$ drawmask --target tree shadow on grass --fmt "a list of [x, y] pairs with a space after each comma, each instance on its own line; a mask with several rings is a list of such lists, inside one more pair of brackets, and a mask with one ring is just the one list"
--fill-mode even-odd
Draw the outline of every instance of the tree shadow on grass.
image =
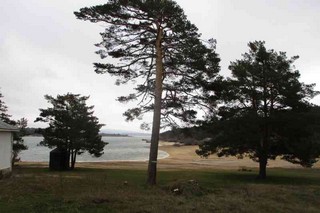
[[291, 169], [293, 170], [287, 169], [273, 169], [267, 172], [267, 178], [263, 180], [257, 178], [258, 172], [256, 171], [245, 172], [237, 171], [217, 172], [211, 171], [213, 172], [207, 172], [203, 174], [204, 180], [207, 181], [212, 182], [212, 184], [261, 184], [284, 185], [307, 185], [320, 186], [320, 170], [316, 169]]

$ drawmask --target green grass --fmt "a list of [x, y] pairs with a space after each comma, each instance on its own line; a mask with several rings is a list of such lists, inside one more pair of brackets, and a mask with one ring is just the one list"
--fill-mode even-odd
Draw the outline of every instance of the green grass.
[[[158, 186], [149, 188], [145, 183], [147, 171], [137, 170], [86, 169], [82, 167], [71, 172], [53, 172], [43, 168], [37, 168], [17, 167], [12, 178], [0, 181], [0, 212], [42, 212], [146, 212], [227, 212], [316, 212], [320, 212], [320, 170], [314, 169], [268, 169], [268, 180], [260, 181], [255, 179], [257, 171], [248, 172], [215, 170], [205, 171], [190, 171], [186, 170], [176, 171], [159, 171], [158, 176]], [[173, 190], [179, 188], [178, 192], [174, 193]]]

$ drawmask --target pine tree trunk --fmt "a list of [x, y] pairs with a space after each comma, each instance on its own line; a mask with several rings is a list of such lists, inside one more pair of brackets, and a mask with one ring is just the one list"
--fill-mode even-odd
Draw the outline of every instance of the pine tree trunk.
[[72, 150], [71, 150], [69, 141], [70, 140], [66, 139], [67, 148], [68, 156], [68, 169], [71, 169], [71, 164], [70, 164], [72, 157], [72, 153], [71, 155]]
[[261, 140], [261, 149], [259, 159], [259, 174], [257, 178], [260, 179], [266, 179], [266, 169], [268, 157], [266, 156], [268, 156], [267, 151], [268, 153], [268, 148], [269, 132], [267, 119], [269, 115], [267, 99], [268, 95], [267, 83], [266, 76], [266, 72], [264, 68], [262, 69], [263, 73], [263, 77], [262, 75], [263, 83], [263, 107], [264, 119], [263, 136]]
[[157, 164], [158, 148], [159, 137], [160, 127], [161, 114], [162, 84], [163, 72], [162, 49], [161, 45], [162, 35], [162, 30], [159, 26], [158, 29], [158, 33], [156, 43], [156, 72], [155, 89], [154, 94], [155, 94], [153, 119], [152, 132], [150, 150], [149, 158], [147, 183], [150, 185], [155, 185], [156, 183]]
[[11, 163], [12, 168], [13, 168], [15, 163], [17, 159], [17, 155], [19, 155], [14, 151], [13, 151]]
[[265, 137], [266, 135], [262, 138], [261, 137], [260, 147], [261, 145], [259, 152], [258, 151], [259, 163], [259, 174], [257, 178], [258, 179], [266, 179], [266, 170], [268, 158], [267, 150], [266, 145], [267, 141], [267, 137]]
[[71, 170], [73, 170], [75, 166], [76, 158], [76, 156], [77, 150], [73, 150], [75, 151], [72, 151], [71, 166]]
[[258, 179], [266, 179], [267, 176], [266, 175], [267, 158], [266, 157], [263, 157], [259, 158], [259, 174], [257, 178]]
[[70, 170], [74, 169], [72, 168], [73, 154], [73, 150], [71, 150], [70, 154], [71, 152], [70, 159], [69, 163], [70, 161]]

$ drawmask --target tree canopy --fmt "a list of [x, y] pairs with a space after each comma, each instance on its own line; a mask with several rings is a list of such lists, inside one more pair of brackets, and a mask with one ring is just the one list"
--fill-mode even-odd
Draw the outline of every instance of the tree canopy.
[[189, 22], [181, 7], [171, 0], [134, 0], [130, 1], [120, 0], [109, 0], [106, 4], [90, 7], [82, 8], [79, 12], [75, 12], [76, 17], [81, 20], [104, 23], [105, 31], [101, 33], [102, 41], [95, 46], [101, 48], [96, 52], [103, 58], [111, 57], [107, 63], [95, 63], [95, 72], [100, 73], [108, 73], [117, 77], [116, 85], [136, 82], [135, 92], [118, 98], [119, 102], [138, 101], [137, 107], [127, 110], [124, 114], [127, 120], [139, 119], [146, 112], [154, 111], [149, 165], [149, 176], [148, 182], [155, 185], [155, 178], [160, 122], [165, 126], [175, 124], [177, 118], [183, 121], [188, 122], [196, 118], [196, 107], [202, 105], [202, 85], [215, 79], [219, 70], [219, 58], [215, 51], [215, 39], [205, 42], [201, 39], [196, 26]]
[[13, 132], [13, 136], [12, 153], [12, 164], [16, 163], [15, 162], [20, 160], [19, 156], [18, 158], [20, 152], [27, 149], [29, 148], [24, 144], [24, 141], [22, 137], [26, 135], [25, 130], [27, 126], [28, 121], [24, 118], [20, 118], [22, 119], [16, 121], [11, 118], [12, 116], [8, 114], [8, 108], [4, 101], [3, 102], [3, 97], [4, 97], [0, 91], [0, 120], [4, 121], [4, 122], [18, 127], [19, 128], [19, 132]]
[[[243, 54], [243, 59], [232, 62], [229, 68], [232, 72], [232, 77], [220, 82], [220, 91], [216, 92], [224, 103], [220, 105], [216, 119], [213, 123], [215, 134], [212, 140], [203, 144], [197, 152], [199, 155], [206, 156], [216, 152], [219, 156], [232, 155], [242, 157], [246, 155], [259, 162], [260, 167], [259, 174], [260, 178], [266, 178], [266, 167], [268, 159], [274, 159], [278, 156], [295, 163], [299, 163], [304, 166], [310, 166], [320, 154], [319, 149], [320, 147], [319, 138], [315, 137], [315, 130], [319, 127], [315, 122], [311, 122], [309, 113], [314, 108], [308, 101], [319, 93], [313, 89], [315, 84], [305, 84], [299, 81], [300, 74], [293, 65], [298, 56], [288, 58], [285, 52], [277, 52], [273, 50], [267, 50], [265, 46], [265, 42], [258, 41], [248, 43], [250, 52]], [[313, 154], [307, 154], [302, 150], [308, 147], [318, 147]], [[210, 93], [210, 86], [207, 88]]]
[[65, 95], [59, 95], [55, 98], [46, 94], [45, 99], [53, 106], [46, 109], [40, 109], [40, 115], [36, 120], [37, 123], [39, 121], [49, 123], [49, 127], [48, 127], [42, 131], [44, 139], [40, 143], [40, 145], [47, 146], [51, 148], [56, 147], [60, 149], [65, 150], [69, 153], [70, 168], [73, 169], [76, 162], [76, 155], [80, 155], [86, 151], [90, 154], [96, 157], [100, 157], [103, 153], [104, 147], [107, 143], [103, 142], [99, 133], [100, 129], [103, 125], [99, 123], [98, 118], [93, 115], [93, 106], [87, 106], [86, 103], [88, 96], [81, 96], [78, 94], [73, 94], [69, 93]]
[[0, 119], [6, 123], [11, 124], [12, 122], [10, 118], [12, 116], [8, 114], [8, 108], [4, 101], [3, 100], [4, 97], [0, 91]]
[[[196, 26], [190, 23], [187, 19], [182, 9], [174, 1], [168, 0], [159, 1], [151, 0], [142, 1], [142, 0], [125, 1], [117, 0], [110, 0], [107, 4], [86, 8], [80, 9], [80, 12], [75, 12], [77, 18], [94, 22], [101, 22], [106, 23], [105, 28], [105, 32], [101, 32], [102, 42], [95, 45], [100, 48], [97, 52], [102, 58], [112, 57], [115, 60], [108, 60], [108, 63], [94, 63], [96, 73], [109, 73], [114, 76], [118, 77], [116, 84], [124, 84], [135, 80], [137, 81], [136, 92], [127, 96], [118, 97], [118, 101], [122, 102], [126, 102], [135, 100], [139, 101], [138, 107], [127, 111], [124, 114], [128, 120], [132, 120], [154, 109], [153, 103], [155, 87], [157, 62], [156, 63], [157, 54], [160, 54], [160, 60], [162, 61], [162, 88], [163, 92], [162, 103], [162, 121], [168, 123], [174, 122], [173, 117], [177, 117], [186, 120], [194, 116], [196, 112], [191, 110], [199, 100], [197, 90], [201, 89], [200, 82], [207, 81], [211, 82], [218, 73], [220, 60], [214, 50], [215, 40], [211, 39], [206, 46], [201, 39]], [[160, 53], [157, 50], [157, 40], [159, 43]]]

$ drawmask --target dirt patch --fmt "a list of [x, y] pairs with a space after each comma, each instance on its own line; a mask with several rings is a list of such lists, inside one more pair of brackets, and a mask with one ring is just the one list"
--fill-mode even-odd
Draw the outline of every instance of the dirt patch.
[[164, 188], [166, 191], [174, 195], [181, 196], [189, 197], [198, 196], [202, 196], [206, 194], [208, 194], [209, 190], [203, 187], [199, 184], [197, 180], [186, 180], [182, 181], [179, 181], [171, 183], [170, 183], [166, 186]]

